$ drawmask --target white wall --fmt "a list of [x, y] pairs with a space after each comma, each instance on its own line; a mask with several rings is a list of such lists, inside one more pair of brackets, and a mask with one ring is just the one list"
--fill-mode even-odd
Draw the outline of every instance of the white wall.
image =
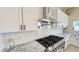
[[76, 19], [77, 20], [79, 21], [79, 8], [77, 7], [75, 7], [69, 10], [68, 11], [69, 15], [70, 13], [69, 21], [69, 25], [68, 26], [69, 32], [79, 34], [79, 32], [74, 32], [73, 29], [73, 23]]

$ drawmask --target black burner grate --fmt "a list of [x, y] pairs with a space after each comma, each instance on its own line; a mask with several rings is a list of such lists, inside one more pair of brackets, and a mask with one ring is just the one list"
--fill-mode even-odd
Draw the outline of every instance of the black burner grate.
[[55, 35], [51, 35], [47, 37], [45, 37], [41, 39], [35, 40], [38, 42], [43, 45], [43, 46], [47, 48], [58, 42], [63, 39], [65, 39], [63, 37], [53, 36]]

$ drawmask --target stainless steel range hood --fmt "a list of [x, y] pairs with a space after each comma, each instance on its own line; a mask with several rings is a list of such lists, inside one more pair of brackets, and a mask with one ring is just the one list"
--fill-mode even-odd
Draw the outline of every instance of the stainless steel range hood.
[[38, 27], [43, 26], [47, 26], [51, 24], [56, 24], [60, 22], [56, 21], [56, 19], [54, 19], [49, 15], [53, 15], [50, 13], [52, 13], [52, 9], [51, 11], [50, 7], [43, 7], [43, 18], [41, 20], [37, 20], [40, 21], [38, 23]]
[[50, 23], [57, 23], [59, 22], [55, 20], [57, 19], [53, 19], [50, 15], [52, 14], [52, 9], [51, 11], [50, 7], [43, 7], [43, 19], [41, 20], [45, 19], [50, 21]]

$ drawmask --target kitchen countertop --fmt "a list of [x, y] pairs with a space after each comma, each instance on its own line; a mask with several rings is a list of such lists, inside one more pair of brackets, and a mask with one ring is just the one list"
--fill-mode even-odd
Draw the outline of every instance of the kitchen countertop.
[[4, 52], [44, 52], [45, 51], [45, 47], [41, 45], [41, 44], [34, 40], [35, 41], [28, 42], [30, 43], [25, 43], [14, 46], [10, 48], [6, 48], [5, 47]]
[[[43, 29], [45, 30], [40, 29], [42, 30], [30, 31], [26, 31], [19, 33], [15, 32], [17, 33], [9, 33], [3, 34], [3, 39], [6, 41], [4, 42], [5, 44], [8, 39], [13, 39], [15, 41], [15, 45], [18, 45], [24, 43], [28, 43], [41, 38], [51, 35], [48, 29]], [[56, 33], [54, 34], [61, 37], [66, 36], [62, 33], [58, 34], [56, 34], [60, 31], [56, 30], [58, 31], [52, 31], [54, 32], [58, 32]], [[52, 35], [53, 35], [53, 34], [52, 33]]]
[[45, 47], [41, 45], [41, 44], [36, 41], [32, 41], [32, 42], [20, 44], [12, 47], [10, 48], [6, 48], [2, 51], [5, 52], [44, 52], [45, 48]]

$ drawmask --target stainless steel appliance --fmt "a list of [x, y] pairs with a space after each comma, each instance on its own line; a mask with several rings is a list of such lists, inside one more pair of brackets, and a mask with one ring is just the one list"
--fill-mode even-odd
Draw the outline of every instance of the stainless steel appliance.
[[45, 47], [45, 52], [63, 52], [64, 50], [65, 45], [65, 41], [63, 37], [55, 36], [56, 35], [51, 35], [47, 37], [46, 37], [36, 40], [38, 42]]

